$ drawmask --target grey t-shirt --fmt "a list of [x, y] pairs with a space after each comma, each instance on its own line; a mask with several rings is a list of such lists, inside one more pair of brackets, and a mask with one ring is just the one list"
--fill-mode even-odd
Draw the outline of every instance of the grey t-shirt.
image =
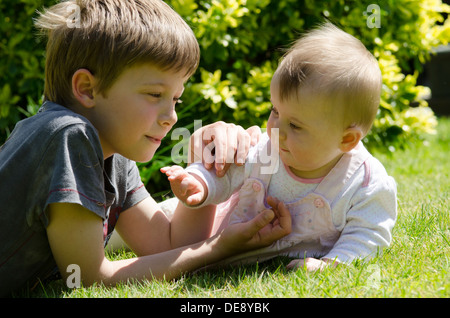
[[27, 283], [31, 284], [38, 279], [43, 279], [56, 267], [47, 238], [46, 229], [48, 222], [46, 209], [49, 204], [59, 202], [79, 204], [101, 217], [104, 221], [104, 231], [105, 245], [121, 211], [126, 210], [149, 196], [140, 178], [136, 163], [117, 154], [104, 160], [99, 138], [96, 129], [86, 118], [54, 103], [45, 102], [37, 114], [18, 123], [10, 137], [0, 149], [0, 296], [5, 295]]

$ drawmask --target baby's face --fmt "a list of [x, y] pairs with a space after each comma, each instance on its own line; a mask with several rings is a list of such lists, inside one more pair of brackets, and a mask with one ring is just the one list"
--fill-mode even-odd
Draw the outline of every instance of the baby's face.
[[344, 129], [326, 113], [322, 104], [326, 102], [323, 98], [319, 98], [316, 94], [309, 94], [306, 92], [301, 92], [298, 97], [293, 96], [285, 100], [281, 101], [279, 94], [279, 83], [275, 76], [271, 84], [271, 100], [273, 105], [273, 109], [269, 118], [267, 126], [269, 136], [273, 135], [271, 129], [278, 129], [279, 139], [280, 158], [284, 164], [288, 166], [294, 174], [302, 178], [320, 178], [325, 176], [334, 166], [344, 153], [340, 150]]
[[96, 94], [95, 117], [91, 119], [99, 134], [105, 158], [113, 154], [118, 153], [134, 161], [146, 161], [150, 160], [161, 143], [161, 139], [165, 137], [177, 120], [175, 107], [184, 90], [184, 84], [187, 79], [184, 70], [180, 72], [164, 71], [150, 64], [144, 64], [131, 67], [122, 73], [105, 95]]

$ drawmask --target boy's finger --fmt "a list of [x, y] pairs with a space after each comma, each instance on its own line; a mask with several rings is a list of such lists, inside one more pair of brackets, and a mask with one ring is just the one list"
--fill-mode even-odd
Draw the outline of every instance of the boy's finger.
[[250, 146], [250, 137], [248, 133], [242, 129], [239, 133], [238, 141], [235, 158], [235, 163], [238, 165], [243, 165], [247, 156]]
[[217, 171], [221, 171], [223, 168], [226, 162], [226, 152], [228, 139], [226, 135], [226, 132], [225, 134], [221, 131], [217, 131], [214, 140], [214, 166], [216, 170]]
[[267, 197], [267, 202], [273, 209], [277, 209], [278, 207], [279, 202], [280, 202], [277, 198], [270, 196]]
[[279, 201], [278, 204], [277, 209], [278, 215], [279, 225], [286, 233], [287, 234], [291, 233], [292, 227], [292, 220], [291, 215], [289, 210], [286, 206], [282, 201]]
[[291, 232], [292, 222], [291, 215], [289, 210], [283, 202], [274, 197], [269, 196], [267, 199], [268, 204], [272, 207], [276, 216], [278, 221], [277, 224], [278, 226], [289, 234]]
[[220, 177], [219, 178], [224, 176], [231, 165], [230, 163], [225, 163], [222, 168], [222, 170], [216, 170], [216, 176]]
[[274, 212], [271, 210], [263, 210], [262, 212], [257, 215], [251, 220], [248, 222], [249, 226], [249, 230], [252, 235], [252, 236], [256, 234], [273, 220], [274, 216]]
[[230, 125], [227, 130], [227, 143], [224, 155], [225, 155], [225, 159], [224, 163], [227, 164], [231, 164], [235, 162], [235, 157], [238, 145], [238, 138], [240, 138], [239, 130], [240, 126]]
[[261, 130], [259, 126], [251, 126], [246, 130], [247, 132], [250, 136], [251, 140], [250, 145], [253, 146], [257, 144], [261, 135]]

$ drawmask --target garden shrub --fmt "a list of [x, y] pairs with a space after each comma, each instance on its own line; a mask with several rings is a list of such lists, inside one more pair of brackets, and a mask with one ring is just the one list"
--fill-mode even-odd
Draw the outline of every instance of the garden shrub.
[[[450, 7], [439, 0], [382, 0], [378, 1], [328, 0], [167, 0], [169, 4], [182, 15], [195, 32], [201, 48], [201, 61], [199, 69], [187, 84], [183, 99], [184, 103], [178, 106], [179, 121], [175, 127], [187, 127], [192, 132], [194, 127], [193, 119], [201, 119], [203, 125], [219, 120], [236, 123], [246, 127], [253, 125], [265, 127], [271, 106], [269, 88], [272, 75], [282, 54], [301, 33], [328, 19], [344, 30], [360, 39], [377, 58], [383, 74], [383, 87], [379, 113], [370, 134], [364, 140], [369, 149], [378, 149], [392, 152], [435, 132], [436, 120], [434, 113], [427, 107], [426, 97], [430, 93], [428, 88], [416, 84], [423, 65], [429, 58], [433, 48], [447, 44], [450, 37], [450, 20], [446, 19]], [[0, 42], [0, 69], [2, 73], [0, 80], [0, 140], [4, 139], [18, 119], [35, 112], [39, 104], [43, 88], [43, 68], [44, 64], [43, 45], [32, 27], [31, 17], [35, 15], [35, 10], [53, 4], [56, 0], [2, 0], [0, 4], [0, 28], [2, 36]], [[158, 171], [159, 167], [172, 163], [171, 157], [174, 147], [179, 141], [166, 139], [151, 162], [139, 165], [144, 180], [152, 192], [170, 188], [165, 179]]]
[[36, 36], [32, 18], [35, 14], [36, 10], [42, 8], [43, 4], [50, 5], [57, 1], [15, 0], [0, 0], [0, 7], [0, 123], [0, 143], [1, 145], [18, 120], [36, 113], [40, 103], [44, 84], [44, 50], [45, 46], [41, 38]]

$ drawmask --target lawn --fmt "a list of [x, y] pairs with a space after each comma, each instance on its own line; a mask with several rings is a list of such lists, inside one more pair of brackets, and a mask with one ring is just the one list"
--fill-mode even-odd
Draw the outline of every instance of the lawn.
[[[37, 290], [22, 296], [56, 298], [115, 297], [123, 298], [146, 297], [216, 297], [220, 298], [273, 297], [340, 297], [397, 297], [404, 298], [417, 297], [448, 298], [450, 294], [450, 236], [449, 191], [450, 187], [449, 172], [450, 119], [442, 117], [439, 121], [438, 135], [430, 137], [427, 145], [417, 145], [403, 151], [397, 151], [393, 156], [376, 154], [398, 183], [398, 219], [393, 232], [393, 243], [385, 250], [383, 255], [365, 263], [356, 261], [350, 265], [308, 274], [302, 268], [292, 272], [285, 269], [288, 259], [280, 258], [265, 263], [213, 271], [200, 272], [186, 275], [177, 280], [169, 282], [146, 282], [125, 284], [111, 288], [96, 286], [87, 288], [67, 289], [61, 280], [35, 289]], [[125, 251], [107, 256], [113, 259], [133, 256]]]

